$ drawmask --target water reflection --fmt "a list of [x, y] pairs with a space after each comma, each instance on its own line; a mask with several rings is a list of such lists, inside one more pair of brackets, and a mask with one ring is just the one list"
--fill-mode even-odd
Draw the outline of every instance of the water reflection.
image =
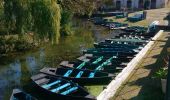
[[35, 57], [33, 56], [28, 56], [26, 59], [27, 66], [32, 76], [33, 74], [36, 70], [37, 65], [37, 61]]
[[45, 52], [44, 48], [42, 48], [40, 49], [40, 53], [39, 57], [40, 63], [43, 63], [45, 60]]
[[15, 60], [15, 61], [7, 66], [6, 67], [4, 70], [0, 70], [0, 95], [1, 93], [0, 98], [0, 100], [4, 100], [3, 97], [4, 96], [6, 91], [7, 91], [7, 89], [11, 88], [18, 87], [20, 86], [21, 74], [22, 76], [21, 71], [21, 64], [19, 60]]
[[[54, 46], [49, 45], [45, 45], [37, 51], [31, 51], [26, 53], [21, 56], [17, 56], [16, 54], [15, 60], [7, 65], [0, 65], [0, 100], [9, 100], [10, 94], [11, 96], [12, 89], [18, 87], [22, 87], [26, 88], [26, 84], [27, 86], [29, 84], [31, 75], [35, 74], [36, 73], [43, 67], [44, 63], [52, 64], [52, 65], [56, 66], [63, 60], [75, 60], [80, 54], [79, 50], [80, 51], [81, 51], [87, 48], [93, 47], [94, 40], [96, 41], [100, 41], [104, 38], [108, 37], [112, 37], [113, 33], [107, 34], [108, 32], [100, 30], [96, 30], [96, 29], [93, 30], [87, 26], [83, 30], [82, 26], [80, 24], [81, 28], [77, 28], [76, 32], [74, 35], [60, 38], [60, 41], [58, 45], [52, 45]], [[10, 61], [11, 61], [12, 58], [9, 57]], [[97, 27], [94, 27], [90, 26], [90, 27], [95, 28]], [[30, 93], [32, 92], [30, 88]], [[91, 24], [86, 24], [89, 25]]]

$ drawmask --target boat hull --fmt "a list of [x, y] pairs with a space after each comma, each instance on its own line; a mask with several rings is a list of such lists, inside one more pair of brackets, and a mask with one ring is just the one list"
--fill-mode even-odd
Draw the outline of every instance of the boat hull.
[[[82, 88], [83, 87], [78, 86], [78, 90], [77, 90], [80, 95], [78, 96], [66, 95], [62, 95], [58, 93], [55, 93], [43, 88], [38, 84], [35, 82], [34, 76], [31, 77], [32, 81], [33, 87], [39, 90], [40, 93], [41, 91], [41, 94], [45, 97], [44, 100], [56, 100], [54, 99], [61, 100], [96, 100], [96, 98], [88, 93], [87, 91]], [[52, 78], [57, 80], [58, 79], [62, 79], [59, 77], [55, 77], [49, 76], [44, 74], [44, 75]], [[68, 81], [66, 81], [72, 83], [70, 84], [75, 84], [75, 83]], [[84, 96], [79, 96], [82, 94]], [[63, 78], [62, 80], [64, 80]]]
[[[58, 71], [56, 71], [58, 69], [57, 68], [56, 68], [44, 68], [40, 70], [40, 72], [46, 74], [56, 77], [61, 77], [67, 80], [72, 80], [72, 81], [81, 85], [105, 85], [109, 83], [115, 76], [114, 74], [108, 74], [110, 73], [96, 71], [95, 75], [96, 74], [100, 75], [104, 74], [108, 76], [100, 76], [91, 78], [85, 77], [78, 78], [72, 77], [65, 77], [62, 75], [60, 75], [56, 73]], [[85, 70], [78, 69], [66, 68], [62, 68], [64, 69], [73, 70], [73, 74], [76, 73], [78, 73], [80, 71], [86, 71], [86, 72], [88, 71], [90, 73], [95, 71]], [[50, 70], [52, 70], [56, 72], [50, 72]], [[63, 70], [60, 68], [58, 68], [60, 70]]]

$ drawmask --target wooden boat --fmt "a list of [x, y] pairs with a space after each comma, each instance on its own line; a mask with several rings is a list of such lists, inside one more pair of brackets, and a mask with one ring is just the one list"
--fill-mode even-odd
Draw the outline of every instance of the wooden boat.
[[[77, 60], [90, 63], [95, 64], [101, 61], [101, 63], [103, 59], [104, 60], [108, 59], [114, 55], [103, 56], [91, 54], [85, 54], [85, 55], [78, 57]], [[121, 64], [123, 62], [129, 62], [132, 58], [133, 60], [133, 56], [129, 56], [121, 55], [123, 56], [118, 55], [117, 54], [113, 60], [114, 64], [116, 61], [117, 64]]]
[[118, 51], [119, 53], [119, 51], [130, 52], [135, 53], [136, 52], [137, 53], [141, 50], [126, 48], [128, 49], [122, 48], [90, 48], [92, 49], [83, 50], [84, 53], [99, 52], [111, 52], [116, 51], [114, 52]]
[[144, 43], [149, 42], [149, 40], [145, 40], [133, 38], [126, 37], [128, 38], [121, 38], [107, 39], [108, 40], [120, 42], [122, 41], [123, 42], [137, 42], [142, 43], [140, 42]]
[[40, 72], [50, 75], [58, 77], [61, 77], [68, 80], [71, 80], [76, 83], [83, 85], [101, 85], [108, 84], [112, 79], [115, 75], [114, 74], [110, 74], [105, 72], [96, 71], [88, 70], [77, 69], [67, 68], [48, 68], [46, 67], [42, 69], [41, 68]]
[[147, 28], [139, 26], [131, 26], [129, 27], [128, 27], [124, 29], [123, 30], [127, 32], [131, 32], [140, 33], [146, 33], [147, 29]]
[[129, 25], [127, 24], [116, 22], [107, 22], [103, 25], [109, 28], [110, 29], [123, 29], [127, 27]]
[[131, 39], [129, 38], [135, 39], [148, 40], [151, 38], [149, 37], [140, 36], [134, 35], [118, 35], [120, 36], [116, 36], [113, 38], [111, 39], [113, 39], [117, 38], [115, 39], [120, 38], [128, 38]]
[[153, 36], [147, 34], [143, 34], [129, 33], [122, 33], [117, 36], [114, 36], [118, 38], [123, 37], [129, 37], [129, 36], [133, 37], [137, 37], [147, 39], [151, 39]]
[[40, 73], [38, 74], [31, 77], [31, 78], [36, 87], [40, 89], [44, 94], [45, 95], [47, 95], [47, 99], [52, 100], [55, 98], [59, 99], [60, 100], [95, 100], [96, 98], [88, 93], [86, 90], [77, 84], [71, 81], [69, 81], [59, 77], [54, 77], [46, 74]]
[[111, 40], [107, 40], [107, 42], [95, 43], [94, 42], [94, 47], [97, 48], [117, 48], [130, 49], [140, 49], [138, 50], [142, 49], [144, 44], [142, 42], [142, 45], [135, 45], [127, 44], [123, 44], [111, 43], [113, 42], [109, 43]]
[[102, 71], [112, 73], [116, 72], [114, 71], [119, 71], [119, 69], [126, 66], [127, 65], [123, 65], [115, 62], [115, 60], [113, 63], [113, 59], [115, 58], [111, 57], [109, 58], [104, 61], [97, 64], [91, 64], [84, 62], [74, 62], [64, 61], [60, 63], [60, 66], [65, 67], [73, 68], [78, 69], [87, 69], [91, 70]]
[[137, 46], [139, 46], [137, 47], [147, 44], [144, 42], [145, 43], [141, 42], [133, 42], [119, 41], [112, 41], [111, 39], [107, 39], [104, 41], [99, 43], [102, 44], [109, 43], [113, 45], [113, 44], [116, 45], [120, 45], [118, 46], [122, 45], [125, 45], [125, 48], [127, 45], [127, 47], [131, 46], [129, 47]]
[[[125, 67], [127, 66], [125, 64], [123, 65], [118, 66], [114, 65], [109, 65], [111, 64], [107, 65], [103, 65], [104, 64], [96, 65], [91, 65], [91, 66], [87, 64], [87, 65], [84, 66], [80, 69], [87, 70], [93, 70], [105, 72], [109, 73], [113, 73], [114, 75], [115, 72], [119, 72], [120, 71]], [[64, 61], [64, 64], [63, 61], [60, 65], [61, 67], [68, 68], [79, 69], [77, 67], [83, 63], [78, 62], [74, 62]], [[99, 66], [102, 65], [102, 67], [101, 69], [97, 69], [98, 65]]]
[[111, 54], [117, 54], [122, 55], [133, 56], [137, 54], [137, 52], [125, 51], [87, 51], [85, 52], [86, 51], [82, 52], [85, 54], [85, 53], [98, 54], [106, 55]]
[[37, 99], [33, 97], [29, 94], [26, 93], [19, 89], [13, 89], [12, 96], [11, 94], [10, 100], [37, 100]]

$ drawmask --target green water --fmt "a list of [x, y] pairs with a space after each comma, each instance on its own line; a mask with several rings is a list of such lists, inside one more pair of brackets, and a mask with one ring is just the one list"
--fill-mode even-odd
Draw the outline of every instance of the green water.
[[[81, 50], [92, 47], [94, 42], [103, 40], [104, 38], [108, 38], [115, 35], [118, 32], [114, 32], [106, 30], [101, 27], [95, 26], [92, 24], [86, 21], [80, 21], [74, 25], [74, 33], [73, 35], [60, 38], [60, 40], [59, 44], [55, 45], [51, 45], [47, 43], [45, 44], [40, 48], [36, 50], [30, 51], [26, 51], [23, 53], [17, 53], [8, 57], [6, 57], [0, 58], [0, 100], [9, 100], [10, 96], [12, 92], [13, 88], [20, 88], [30, 93], [31, 94], [37, 95], [39, 99], [39, 93], [33, 92], [33, 90], [30, 84], [31, 84], [31, 80], [30, 79], [31, 75], [38, 73], [38, 71], [46, 65], [53, 67], [57, 67], [60, 62], [64, 60], [74, 61], [72, 60], [74, 60], [81, 55]], [[98, 95], [100, 91], [102, 90], [102, 87], [98, 86], [91, 86], [86, 88], [95, 95]], [[93, 90], [95, 90], [96, 91], [94, 94]], [[97, 89], [101, 90], [97, 91]]]

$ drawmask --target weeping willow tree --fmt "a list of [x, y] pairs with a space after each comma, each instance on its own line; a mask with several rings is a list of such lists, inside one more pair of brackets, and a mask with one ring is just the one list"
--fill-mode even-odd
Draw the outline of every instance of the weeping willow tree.
[[60, 8], [58, 4], [57, 4], [55, 0], [32, 0], [34, 1], [26, 0], [4, 0], [4, 11], [6, 23], [7, 28], [9, 32], [13, 32], [19, 34], [23, 34], [29, 31], [33, 31], [34, 33], [35, 34], [40, 37], [41, 40], [45, 38], [46, 38], [50, 39], [52, 43], [58, 43], [58, 40], [60, 36], [60, 18], [61, 20]]
[[61, 14], [59, 5], [57, 4], [55, 0], [38, 0], [34, 2], [31, 5], [32, 11], [31, 11], [32, 13], [34, 25], [34, 30], [38, 33], [41, 38], [48, 37], [52, 42], [53, 43], [57, 43], [60, 36], [60, 24]]

